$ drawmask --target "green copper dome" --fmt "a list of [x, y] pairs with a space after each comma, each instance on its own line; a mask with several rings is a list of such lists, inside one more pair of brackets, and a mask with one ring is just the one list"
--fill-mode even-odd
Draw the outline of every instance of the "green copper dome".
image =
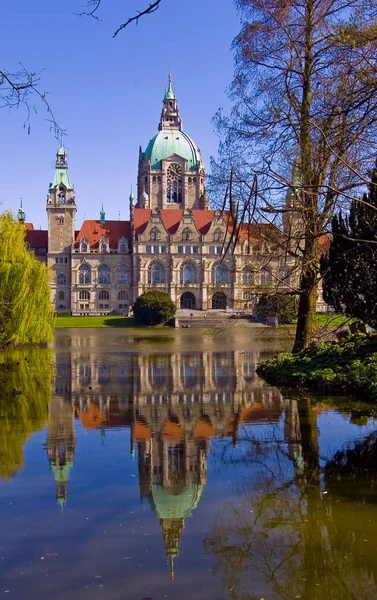
[[184, 518], [190, 516], [192, 512], [196, 507], [203, 493], [203, 486], [199, 484], [190, 483], [180, 495], [169, 494], [161, 484], [152, 484], [152, 488], [148, 496], [151, 506], [160, 519], [167, 519]]
[[143, 154], [143, 159], [150, 161], [152, 169], [161, 169], [161, 161], [173, 155], [177, 155], [188, 161], [188, 170], [197, 170], [199, 161], [201, 161], [201, 156], [199, 150], [191, 138], [186, 134], [178, 129], [161, 129], [150, 141], [145, 152]]

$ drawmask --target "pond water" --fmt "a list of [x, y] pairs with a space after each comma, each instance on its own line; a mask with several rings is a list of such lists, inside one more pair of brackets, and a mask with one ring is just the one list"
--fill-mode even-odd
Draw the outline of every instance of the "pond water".
[[21, 600], [161, 600], [166, 598], [183, 600], [368, 599], [377, 598], [377, 424], [370, 416], [353, 413], [342, 405], [342, 413], [327, 403], [271, 388], [255, 376], [255, 365], [268, 354], [291, 347], [285, 333], [238, 327], [222, 330], [59, 330], [50, 349], [32, 348], [15, 350], [0, 356], [9, 366], [1, 372], [0, 428], [0, 597]]

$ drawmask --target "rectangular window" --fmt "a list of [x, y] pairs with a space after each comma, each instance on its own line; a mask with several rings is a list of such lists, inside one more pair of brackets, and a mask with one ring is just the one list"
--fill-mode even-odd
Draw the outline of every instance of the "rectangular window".
[[84, 308], [84, 304], [80, 304], [80, 309], [83, 310]]
[[217, 246], [219, 247], [216, 247], [216, 252], [217, 254], [221, 254], [221, 246]]
[[39, 252], [42, 253], [46, 253], [47, 251], [47, 249], [42, 247], [40, 249], [39, 247]]
[[99, 308], [102, 309], [103, 308], [103, 304], [99, 304]]
[[178, 246], [178, 254], [183, 254], [183, 246]]
[[153, 252], [154, 254], [158, 254], [159, 252], [159, 246], [153, 246]]
[[211, 246], [209, 248], [209, 254], [215, 254], [215, 248]]
[[152, 246], [148, 245], [146, 247], [146, 253], [150, 254], [151, 252], [151, 247]]
[[191, 252], [191, 246], [185, 246], [185, 252], [186, 254], [190, 254]]
[[67, 264], [68, 262], [68, 257], [64, 257], [64, 263]]
[[199, 252], [199, 248], [196, 246], [195, 245], [192, 249], [192, 250], [194, 254], [198, 254]]
[[167, 247], [165, 246], [161, 246], [161, 253], [167, 253]]

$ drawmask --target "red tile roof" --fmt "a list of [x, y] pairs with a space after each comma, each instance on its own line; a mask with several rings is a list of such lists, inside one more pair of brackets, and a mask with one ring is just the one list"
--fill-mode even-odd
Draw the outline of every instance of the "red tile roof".
[[34, 230], [34, 228], [33, 223], [24, 223], [24, 225], [27, 231], [28, 230]]
[[48, 230], [36, 230], [28, 228], [26, 232], [25, 240], [28, 245], [30, 249], [33, 249], [36, 255], [46, 255], [48, 247]]
[[[278, 228], [271, 224], [265, 223], [260, 224], [242, 224], [239, 231], [239, 237], [240, 241], [246, 241], [248, 238], [252, 247], [256, 248], [263, 239], [268, 242], [279, 243], [283, 242], [283, 237]], [[182, 221], [183, 210], [179, 209], [163, 209], [159, 211], [165, 228], [170, 235], [176, 233]], [[199, 210], [192, 210], [193, 219], [197, 229], [202, 235], [206, 235], [209, 231], [213, 223], [215, 217], [216, 211], [212, 210]], [[152, 213], [152, 209], [140, 209], [136, 208], [134, 211], [134, 227], [136, 236], [142, 234], [145, 230], [150, 220]], [[225, 222], [227, 222], [228, 216], [228, 212], [224, 210], [223, 215]], [[229, 230], [233, 229], [231, 221], [229, 223]]]
[[107, 237], [109, 241], [110, 250], [117, 250], [118, 246], [118, 241], [123, 237], [130, 241], [131, 239], [131, 230], [129, 221], [112, 220], [107, 220], [103, 226], [98, 220], [85, 220], [82, 225], [81, 228], [76, 237], [75, 246], [78, 246], [81, 239], [85, 237], [88, 241], [90, 248], [98, 248], [99, 242], [103, 237]]

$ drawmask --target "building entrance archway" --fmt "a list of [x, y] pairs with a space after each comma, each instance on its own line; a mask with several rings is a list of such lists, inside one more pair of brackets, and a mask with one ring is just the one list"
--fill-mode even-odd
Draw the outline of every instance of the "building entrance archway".
[[213, 295], [212, 300], [212, 309], [221, 309], [225, 310], [227, 305], [226, 301], [226, 297], [224, 293], [222, 292], [217, 292]]
[[191, 310], [196, 308], [196, 300], [194, 295], [190, 292], [186, 292], [181, 295], [180, 305], [181, 309], [187, 309]]

